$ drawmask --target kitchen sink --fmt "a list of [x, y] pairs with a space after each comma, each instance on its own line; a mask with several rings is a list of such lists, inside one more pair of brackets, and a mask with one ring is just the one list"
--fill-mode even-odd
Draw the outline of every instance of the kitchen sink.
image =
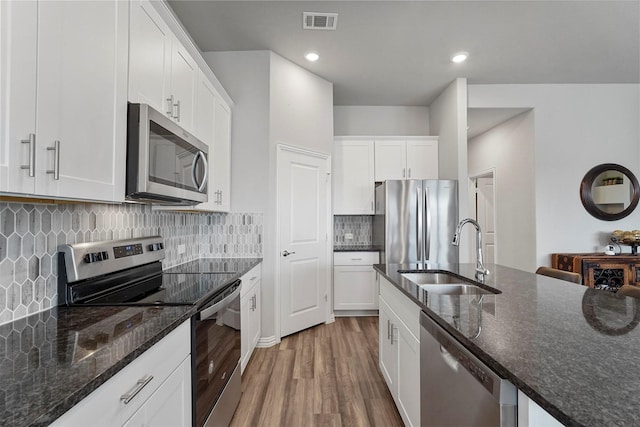
[[401, 273], [401, 276], [417, 285], [429, 293], [433, 293], [451, 295], [471, 295], [494, 294], [498, 294], [502, 291], [488, 287], [482, 287], [477, 285], [472, 281], [444, 272], [419, 272], [415, 273]]

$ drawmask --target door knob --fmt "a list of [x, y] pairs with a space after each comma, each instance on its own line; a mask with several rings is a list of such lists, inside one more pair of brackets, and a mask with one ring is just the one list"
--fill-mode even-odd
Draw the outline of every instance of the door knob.
[[295, 254], [295, 252], [289, 252], [286, 250], [285, 249], [282, 253], [282, 256], [286, 257], [290, 255]]

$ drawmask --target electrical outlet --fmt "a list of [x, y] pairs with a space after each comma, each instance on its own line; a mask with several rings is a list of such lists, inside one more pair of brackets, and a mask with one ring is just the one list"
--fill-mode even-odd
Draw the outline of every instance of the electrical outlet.
[[179, 254], [184, 254], [186, 252], [186, 248], [185, 244], [179, 244], [177, 248], [178, 255]]
[[353, 240], [353, 233], [345, 233], [344, 237], [346, 241], [347, 240]]

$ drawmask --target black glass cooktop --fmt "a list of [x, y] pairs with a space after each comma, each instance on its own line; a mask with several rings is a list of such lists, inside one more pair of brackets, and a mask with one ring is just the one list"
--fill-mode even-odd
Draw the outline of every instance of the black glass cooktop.
[[[142, 283], [136, 283], [131, 286], [113, 287], [107, 292], [103, 292], [96, 296], [79, 300], [76, 305], [94, 306], [99, 305], [200, 305], [215, 296], [226, 288], [233, 282], [237, 275], [233, 274], [178, 274], [160, 274], [148, 278]], [[83, 284], [73, 285], [73, 291], [80, 295], [84, 292], [82, 288]]]

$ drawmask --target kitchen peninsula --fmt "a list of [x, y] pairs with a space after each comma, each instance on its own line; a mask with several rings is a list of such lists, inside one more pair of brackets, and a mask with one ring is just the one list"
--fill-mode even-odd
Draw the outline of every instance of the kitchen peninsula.
[[[635, 403], [640, 382], [640, 373], [632, 367], [640, 351], [640, 304], [637, 300], [497, 265], [487, 265], [491, 273], [483, 283], [502, 292], [496, 295], [486, 294], [479, 312], [473, 305], [474, 295], [436, 295], [431, 297], [414, 283], [402, 277], [398, 271], [417, 269], [418, 265], [375, 265], [375, 269], [490, 368], [513, 383], [517, 388], [564, 425], [637, 425], [640, 421], [640, 411]], [[443, 270], [474, 279], [475, 264], [430, 265], [429, 270]]]

